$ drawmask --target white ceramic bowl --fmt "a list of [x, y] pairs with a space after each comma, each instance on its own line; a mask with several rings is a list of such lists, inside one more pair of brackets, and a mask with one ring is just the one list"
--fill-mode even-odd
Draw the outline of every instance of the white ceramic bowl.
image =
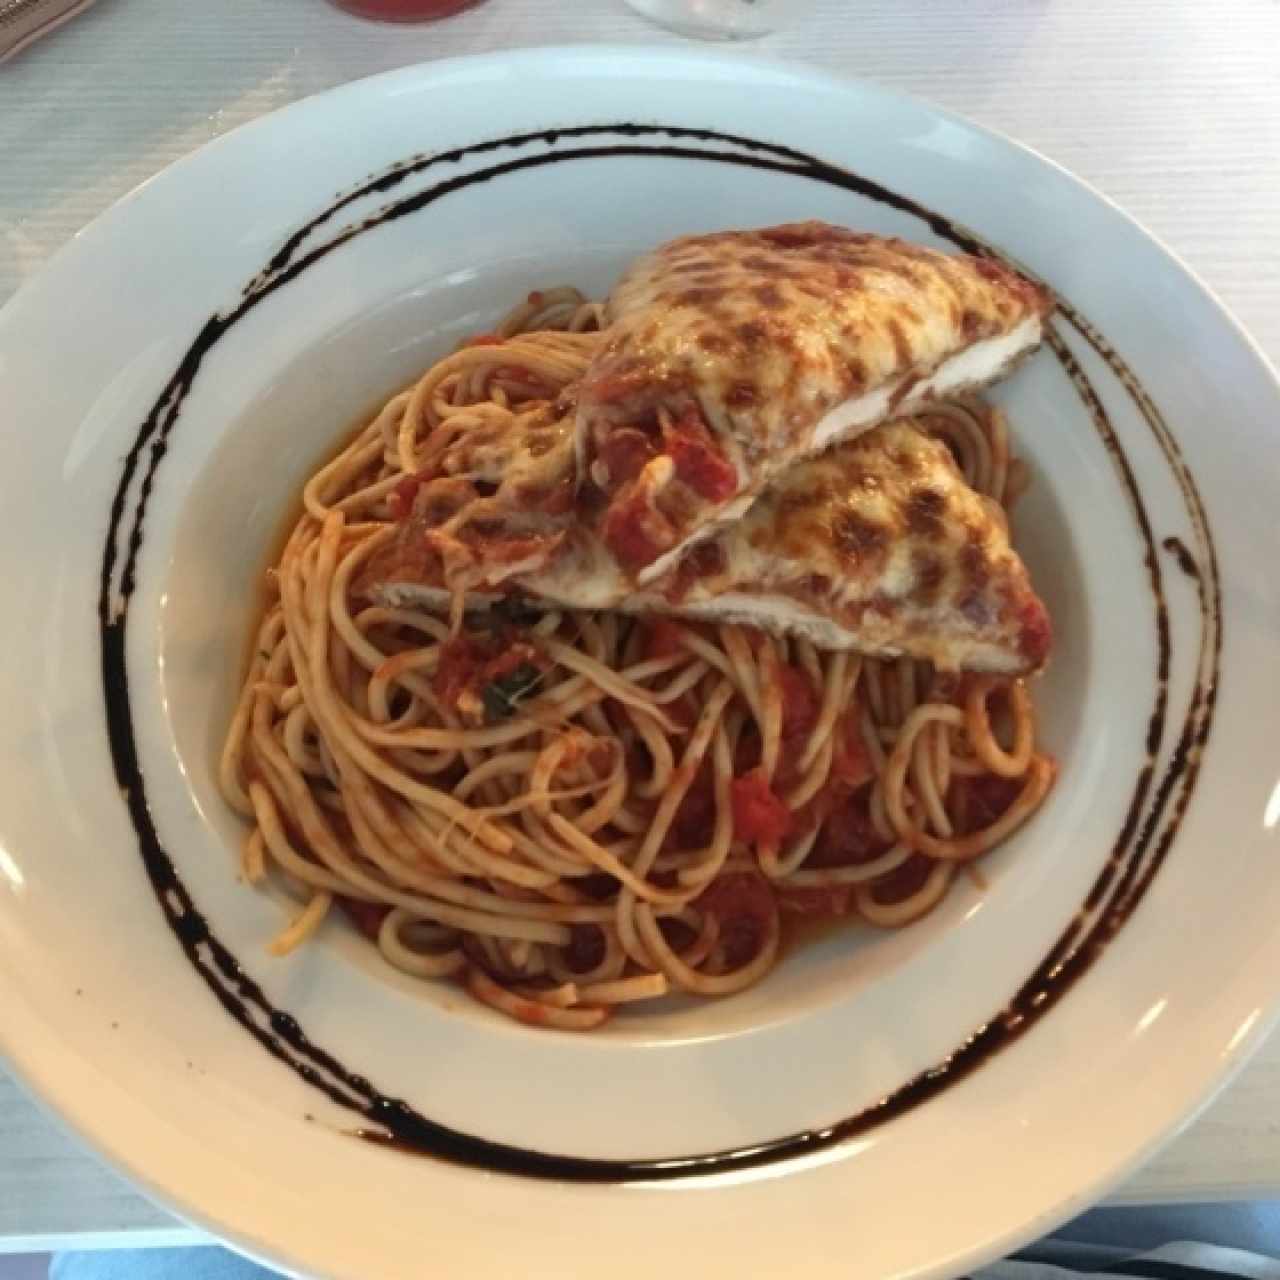
[[[1206, 1101], [1271, 1023], [1280, 986], [1274, 737], [1280, 706], [1269, 672], [1280, 615], [1274, 568], [1279, 390], [1264, 361], [1196, 281], [1117, 210], [1046, 160], [925, 105], [797, 68], [707, 54], [585, 48], [434, 63], [347, 86], [243, 128], [176, 165], [94, 222], [0, 313], [0, 410], [19, 449], [0, 478], [8, 625], [0, 806], [0, 1042], [17, 1071], [84, 1136], [172, 1209], [275, 1263], [335, 1277], [589, 1273], [644, 1277], [697, 1261], [700, 1274], [935, 1275], [969, 1267], [1047, 1229], [1105, 1190]], [[361, 413], [530, 288], [567, 281], [601, 294], [630, 255], [674, 234], [813, 216], [944, 245], [994, 247], [1049, 283], [1064, 301], [1052, 345], [997, 392], [1036, 478], [1015, 531], [1057, 624], [1057, 657], [1038, 694], [1062, 778], [1040, 816], [985, 864], [986, 891], [964, 884], [921, 926], [891, 935], [844, 932], [796, 953], [761, 987], [716, 1005], [673, 1005], [581, 1040], [506, 1024], [453, 991], [398, 977], [338, 921], [287, 962], [264, 955], [279, 906], [235, 879], [239, 826], [219, 802], [212, 775], [255, 596], [252, 584], [299, 481]], [[378, 1098], [403, 1098], [443, 1157], [406, 1155], [352, 1137], [386, 1112]], [[524, 1151], [563, 1158], [502, 1174]]]

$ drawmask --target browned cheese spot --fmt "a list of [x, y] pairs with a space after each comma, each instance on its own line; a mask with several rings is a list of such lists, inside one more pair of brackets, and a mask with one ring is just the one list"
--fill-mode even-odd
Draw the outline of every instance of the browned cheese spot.
[[719, 301], [724, 298], [726, 292], [723, 288], [697, 287], [682, 292], [674, 299], [677, 305], [696, 308], [706, 307]]
[[936, 490], [928, 488], [921, 488], [913, 491], [907, 499], [905, 517], [908, 528], [914, 533], [922, 537], [933, 539], [940, 538], [942, 531], [942, 518], [946, 504], [944, 495]]
[[913, 601], [922, 605], [930, 605], [936, 601], [945, 576], [945, 569], [942, 561], [930, 552], [919, 551], [912, 556], [912, 565], [915, 576], [915, 584], [911, 593]]
[[838, 551], [851, 560], [862, 561], [882, 553], [888, 542], [888, 530], [882, 525], [855, 512], [846, 510], [840, 513], [833, 519], [831, 532], [834, 543]]
[[958, 606], [961, 614], [976, 627], [984, 627], [990, 625], [992, 618], [992, 612], [990, 606], [983, 595], [977, 592], [970, 592], [962, 597]]

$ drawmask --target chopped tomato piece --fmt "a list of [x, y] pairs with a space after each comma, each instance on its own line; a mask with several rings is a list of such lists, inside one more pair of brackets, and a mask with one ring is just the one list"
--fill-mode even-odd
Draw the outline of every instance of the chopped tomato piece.
[[772, 888], [762, 876], [752, 872], [734, 872], [718, 877], [694, 903], [695, 907], [714, 917], [719, 927], [719, 935], [729, 964], [736, 968], [748, 963], [759, 950], [769, 924], [777, 909], [777, 901]]
[[468, 633], [462, 632], [451, 638], [443, 645], [433, 680], [433, 688], [440, 701], [450, 708], [456, 707], [462, 694], [473, 686], [486, 660], [486, 655], [474, 638]]
[[688, 924], [678, 919], [672, 918], [663, 918], [657, 921], [660, 932], [669, 947], [678, 953], [686, 951], [694, 944], [698, 937], [698, 933]]
[[665, 444], [679, 478], [701, 497], [714, 502], [724, 502], [738, 491], [738, 479], [736, 470], [712, 437], [696, 409], [690, 409], [685, 415], [672, 424], [665, 434]]
[[634, 428], [619, 428], [609, 433], [599, 446], [598, 455], [608, 472], [608, 488], [612, 492], [636, 477], [657, 452], [654, 440], [647, 434]]
[[695, 849], [709, 844], [713, 836], [716, 818], [716, 799], [713, 779], [709, 768], [705, 764], [695, 777], [678, 806], [665, 843], [673, 849]]
[[605, 519], [602, 532], [605, 543], [624, 567], [634, 570], [641, 568], [656, 559], [671, 545], [671, 530], [664, 518], [649, 508], [643, 495], [636, 495], [617, 504], [610, 509]]
[[574, 973], [583, 973], [597, 968], [603, 961], [606, 950], [605, 937], [599, 926], [592, 924], [575, 924], [570, 927], [570, 941], [565, 953], [565, 963]]
[[1022, 789], [1023, 780], [1006, 778], [990, 774], [955, 777], [948, 792], [948, 809], [956, 816], [957, 834], [969, 834], [989, 826], [1005, 813]]
[[738, 487], [737, 476], [732, 466], [708, 445], [686, 439], [677, 438], [671, 442], [670, 449], [678, 477], [703, 498], [716, 502], [722, 502], [733, 496]]
[[793, 828], [793, 816], [779, 797], [773, 793], [761, 770], [757, 769], [733, 781], [731, 789], [735, 834], [740, 840], [773, 843], [780, 842]]
[[904, 901], [920, 891], [935, 865], [933, 860], [916, 852], [898, 867], [874, 880], [871, 885], [871, 895], [879, 903], [890, 905]]
[[892, 844], [880, 836], [872, 823], [868, 809], [869, 795], [865, 788], [852, 793], [842, 793], [837, 796], [814, 846], [805, 863], [806, 868], [825, 869], [853, 865], [871, 860], [887, 851]]

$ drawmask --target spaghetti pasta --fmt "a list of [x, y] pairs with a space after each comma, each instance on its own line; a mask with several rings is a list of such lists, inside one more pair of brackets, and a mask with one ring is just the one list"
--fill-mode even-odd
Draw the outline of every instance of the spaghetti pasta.
[[[497, 327], [434, 365], [412, 388], [396, 396], [304, 487], [302, 512], [270, 574], [271, 591], [220, 760], [224, 799], [253, 825], [242, 858], [249, 879], [276, 878], [302, 905], [270, 947], [281, 954], [305, 943], [338, 905], [396, 969], [416, 977], [459, 979], [477, 1000], [526, 1023], [575, 1031], [599, 1027], [617, 1008], [680, 993], [726, 996], [759, 982], [777, 961], [791, 915], [842, 916], [890, 929], [918, 920], [945, 897], [958, 864], [985, 854], [1033, 814], [1053, 781], [1054, 763], [1036, 747], [1034, 704], [1021, 682], [942, 674], [923, 662], [873, 660], [738, 626], [543, 608], [453, 609], [451, 615], [378, 603], [365, 591], [365, 570], [396, 532], [398, 486], [464, 437], [480, 449], [515, 422], [544, 432], [548, 451], [571, 447], [561, 402], [596, 347], [602, 310], [570, 289], [533, 294]], [[950, 445], [970, 484], [1002, 504], [1025, 482], [1000, 411], [971, 400], [936, 406], [917, 421]], [[439, 523], [462, 559], [475, 552], [494, 493], [445, 510]], [[449, 497], [449, 476], [433, 481]]]

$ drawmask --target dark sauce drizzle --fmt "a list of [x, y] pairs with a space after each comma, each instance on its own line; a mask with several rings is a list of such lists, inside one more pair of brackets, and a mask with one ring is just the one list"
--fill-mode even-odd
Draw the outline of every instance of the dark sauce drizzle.
[[1169, 553], [1173, 555], [1181, 571], [1190, 578], [1198, 581], [1200, 577], [1199, 568], [1194, 558], [1182, 540], [1176, 536], [1170, 536], [1162, 539], [1162, 545]]
[[[269, 1052], [334, 1102], [360, 1114], [368, 1125], [358, 1135], [370, 1141], [464, 1165], [526, 1176], [582, 1182], [656, 1181], [737, 1170], [807, 1155], [845, 1141], [919, 1105], [965, 1077], [1042, 1018], [1092, 964], [1133, 912], [1169, 850], [1191, 795], [1213, 718], [1221, 640], [1220, 591], [1216, 553], [1197, 488], [1157, 408], [1125, 363], [1081, 315], [1064, 302], [1058, 312], [1064, 322], [1111, 368], [1163, 449], [1186, 501], [1203, 571], [1177, 537], [1163, 542], [1198, 585], [1202, 621], [1198, 677], [1175, 747], [1146, 808], [1166, 727], [1171, 637], [1156, 544], [1135, 477], [1096, 391], [1061, 333], [1050, 333], [1050, 347], [1079, 393], [1115, 464], [1143, 542], [1154, 606], [1158, 661], [1156, 694], [1147, 732], [1147, 758], [1138, 771], [1127, 814], [1110, 857], [1075, 919], [1007, 1006], [943, 1060], [865, 1110], [824, 1127], [739, 1149], [661, 1159], [604, 1160], [526, 1150], [453, 1130], [388, 1096], [310, 1039], [292, 1015], [277, 1008], [208, 927], [161, 842], [150, 813], [134, 738], [124, 637], [148, 501], [171, 434], [206, 354], [248, 312], [319, 260], [360, 234], [425, 207], [448, 194], [513, 172], [570, 160], [638, 155], [732, 164], [785, 173], [832, 185], [911, 215], [965, 252], [1003, 256], [972, 232], [884, 186], [789, 148], [708, 130], [626, 124], [575, 127], [500, 139], [430, 157], [418, 155], [348, 191], [295, 233], [244, 289], [236, 306], [207, 320], [142, 425], [123, 465], [103, 553], [99, 605], [105, 709], [113, 766], [138, 837], [140, 854], [162, 909], [184, 953], [225, 1009]], [[308, 248], [308, 242], [343, 210], [365, 198], [387, 193], [425, 169], [541, 142], [549, 149], [447, 178], [426, 190], [404, 197]], [[581, 146], [552, 152], [559, 140], [610, 136], [669, 141]]]

